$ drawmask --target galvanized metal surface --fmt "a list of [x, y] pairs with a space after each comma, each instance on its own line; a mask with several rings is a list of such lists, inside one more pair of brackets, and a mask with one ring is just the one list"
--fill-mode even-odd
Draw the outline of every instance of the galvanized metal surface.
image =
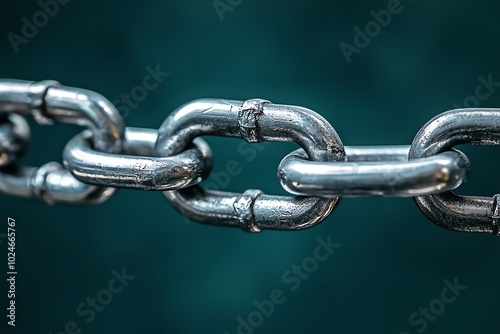
[[[447, 229], [469, 232], [484, 232], [500, 235], [500, 196], [486, 197], [467, 197], [454, 195], [451, 191], [466, 181], [470, 170], [469, 160], [462, 152], [452, 149], [457, 144], [500, 145], [500, 109], [457, 109], [436, 116], [421, 129], [410, 146], [344, 147], [334, 128], [320, 115], [307, 108], [274, 104], [261, 98], [242, 101], [219, 99], [199, 99], [181, 106], [167, 117], [158, 131], [151, 129], [127, 128], [114, 105], [97, 93], [81, 89], [61, 86], [55, 81], [30, 82], [15, 80], [0, 80], [0, 192], [19, 197], [38, 197], [49, 203], [102, 203], [110, 197], [118, 187], [162, 191], [175, 208], [189, 219], [208, 224], [240, 227], [249, 232], [258, 232], [265, 229], [298, 230], [314, 226], [326, 218], [338, 204], [342, 196], [411, 196], [428, 219]], [[209, 145], [198, 137], [207, 135], [242, 138], [250, 143], [268, 141], [297, 143], [301, 148], [286, 156], [278, 168], [278, 176], [284, 189], [299, 196], [276, 196], [263, 194], [260, 190], [249, 189], [242, 194], [204, 190], [198, 184], [211, 173], [212, 155]], [[39, 124], [71, 123], [89, 128], [66, 143], [63, 155], [63, 164], [49, 162], [38, 168], [18, 166], [18, 160], [28, 148], [30, 132], [24, 116], [32, 116]]]

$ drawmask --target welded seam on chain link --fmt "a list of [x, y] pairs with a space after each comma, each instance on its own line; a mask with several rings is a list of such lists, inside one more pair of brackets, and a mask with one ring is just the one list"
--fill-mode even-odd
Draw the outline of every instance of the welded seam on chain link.
[[242, 137], [248, 142], [253, 143], [262, 141], [259, 131], [258, 119], [262, 116], [264, 107], [263, 105], [267, 103], [271, 103], [270, 101], [262, 99], [251, 99], [243, 102], [242, 106], [238, 112], [238, 124]]
[[248, 189], [234, 202], [233, 207], [239, 218], [244, 230], [251, 232], [260, 232], [260, 228], [255, 225], [254, 216], [254, 212], [253, 208], [256, 200], [263, 192], [259, 190], [252, 189]]

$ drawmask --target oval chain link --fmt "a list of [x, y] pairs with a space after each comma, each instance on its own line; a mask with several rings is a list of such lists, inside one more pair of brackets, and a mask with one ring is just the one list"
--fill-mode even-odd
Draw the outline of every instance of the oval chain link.
[[[200, 99], [186, 104], [174, 111], [164, 122], [160, 128], [156, 147], [157, 155], [169, 156], [180, 152], [198, 136], [212, 135], [243, 138], [251, 143], [266, 141], [294, 142], [301, 146], [312, 160], [323, 161], [345, 161], [345, 153], [341, 140], [331, 125], [320, 115], [306, 108], [292, 106], [276, 105], [261, 99], [242, 101], [215, 99]], [[174, 207], [191, 220], [209, 224], [240, 227], [249, 232], [258, 232], [264, 229], [287, 230], [296, 230], [311, 227], [323, 220], [339, 202], [339, 197], [330, 199], [315, 197], [290, 197], [265, 195], [259, 190], [252, 189], [240, 194], [204, 190], [198, 186], [181, 190], [164, 192], [166, 197]]]
[[349, 162], [321, 162], [308, 160], [303, 150], [298, 150], [291, 153], [282, 160], [278, 169], [278, 174], [281, 184], [288, 192], [299, 195], [311, 195], [324, 197], [371, 196], [398, 196], [405, 197], [432, 194], [454, 189], [466, 181], [471, 166], [466, 156], [458, 151], [446, 152], [430, 157], [408, 161], [409, 146], [381, 147], [345, 147]]
[[[416, 136], [411, 147], [409, 154], [409, 159], [415, 159], [432, 156], [448, 150], [457, 145], [466, 144], [491, 145], [500, 145], [500, 109], [456, 109], [441, 114], [435, 117], [422, 127]], [[500, 236], [500, 208], [499, 195], [488, 197], [458, 196], [451, 192], [445, 192], [441, 194], [415, 197], [415, 201], [422, 212], [433, 222], [444, 228], [457, 231], [492, 233]]]
[[[411, 146], [357, 147], [344, 147], [333, 127], [320, 115], [308, 109], [296, 106], [277, 105], [261, 99], [242, 101], [218, 99], [199, 99], [183, 105], [166, 118], [159, 130], [126, 128], [116, 108], [101, 95], [87, 90], [61, 86], [55, 81], [30, 82], [0, 79], [0, 192], [21, 197], [37, 196], [49, 203], [101, 203], [110, 197], [118, 187], [162, 191], [175, 208], [190, 219], [209, 224], [240, 227], [253, 233], [265, 229], [296, 230], [310, 227], [324, 220], [344, 196], [411, 196], [425, 215], [433, 222], [447, 229], [469, 232], [487, 232], [500, 236], [500, 194], [489, 197], [458, 196], [451, 192], [467, 180], [471, 165], [466, 156], [452, 147], [462, 144], [500, 145], [500, 109], [459, 109], [440, 114], [427, 123], [418, 133]], [[301, 148], [284, 157], [277, 170], [282, 186], [297, 197], [272, 196], [253, 189], [240, 194], [204, 190], [197, 184], [210, 174], [212, 163], [211, 149], [200, 137], [206, 135], [240, 137], [251, 143], [267, 141], [296, 142]], [[17, 161], [26, 150], [31, 134], [23, 117], [32, 115], [39, 124], [70, 123], [89, 128], [68, 141], [63, 153], [64, 167], [54, 161], [37, 168], [18, 166]]]
[[126, 128], [125, 137], [124, 154], [110, 154], [94, 150], [90, 131], [84, 132], [76, 136], [68, 142], [63, 153], [64, 166], [71, 171], [75, 178], [83, 182], [96, 185], [147, 190], [169, 190], [182, 188], [199, 183], [210, 173], [212, 165], [212, 153], [207, 143], [201, 139], [195, 140], [192, 146], [177, 155], [170, 157], [154, 157], [154, 148], [157, 138], [157, 130], [133, 128]]
[[[58, 122], [75, 124], [85, 126], [91, 129], [96, 148], [105, 152], [118, 152], [122, 150], [125, 126], [118, 112], [110, 102], [100, 95], [90, 91], [68, 87], [60, 87], [59, 83], [52, 81], [33, 82], [13, 80], [0, 80], [0, 116], [7, 116], [13, 114], [18, 114], [27, 116], [32, 115], [38, 123], [50, 125]], [[114, 192], [116, 188], [108, 187], [97, 187], [80, 182], [73, 177], [70, 172], [55, 162], [50, 162], [38, 168], [12, 166], [7, 169], [0, 170], [0, 189], [7, 194], [26, 197], [38, 197], [51, 204], [58, 202], [77, 203], [100, 203], [108, 199]]]

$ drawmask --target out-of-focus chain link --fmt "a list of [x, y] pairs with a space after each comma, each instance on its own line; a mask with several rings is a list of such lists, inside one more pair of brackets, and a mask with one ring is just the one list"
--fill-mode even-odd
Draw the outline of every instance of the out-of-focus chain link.
[[[457, 109], [438, 115], [421, 129], [410, 146], [387, 146], [345, 147], [333, 127], [320, 115], [303, 107], [274, 104], [267, 100], [255, 99], [244, 101], [217, 99], [200, 99], [185, 104], [169, 115], [158, 130], [126, 127], [116, 108], [101, 95], [82, 89], [61, 86], [55, 81], [30, 82], [14, 80], [0, 80], [0, 192], [21, 197], [39, 197], [49, 203], [100, 203], [108, 199], [118, 187], [161, 191], [174, 207], [189, 219], [207, 224], [240, 227], [247, 231], [256, 232], [266, 229], [297, 230], [313, 226], [325, 219], [339, 203], [341, 197], [360, 196], [412, 196], [423, 213], [436, 224], [451, 230], [500, 234], [500, 196], [487, 197], [460, 197], [451, 192], [466, 181], [470, 171], [469, 158], [452, 146], [469, 143], [492, 145], [500, 144], [500, 109]], [[284, 158], [278, 167], [278, 176], [284, 189], [297, 196], [281, 196], [267, 195], [258, 190], [251, 189], [241, 194], [205, 190], [197, 185], [211, 173], [212, 154], [208, 144], [199, 137], [206, 135], [237, 137], [252, 143], [268, 141], [294, 142], [301, 147]], [[63, 154], [63, 166], [54, 161], [37, 168], [19, 166], [19, 159], [26, 150], [30, 135], [24, 116], [30, 115], [40, 124], [71, 123], [89, 128], [67, 142]]]

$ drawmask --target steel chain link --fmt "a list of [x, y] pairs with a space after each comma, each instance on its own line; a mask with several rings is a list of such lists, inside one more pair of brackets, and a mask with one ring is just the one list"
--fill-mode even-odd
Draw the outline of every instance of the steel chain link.
[[[452, 146], [469, 143], [487, 145], [500, 145], [500, 109], [456, 109], [438, 115], [421, 129], [410, 146], [345, 147], [332, 126], [320, 115], [304, 107], [279, 105], [260, 99], [241, 101], [218, 99], [200, 99], [185, 104], [169, 115], [158, 130], [134, 128], [127, 128], [115, 107], [101, 95], [86, 90], [61, 86], [55, 81], [32, 82], [0, 79], [0, 192], [13, 196], [38, 197], [51, 204], [58, 202], [91, 204], [105, 202], [118, 187], [161, 191], [176, 209], [191, 220], [214, 225], [237, 226], [253, 233], [264, 229], [297, 230], [311, 227], [325, 219], [339, 203], [341, 196], [399, 196], [414, 197], [419, 208], [431, 221], [447, 229], [469, 232], [485, 232], [500, 236], [500, 194], [492, 197], [461, 197], [450, 192], [466, 181], [470, 171], [469, 158]], [[297, 196], [288, 197], [268, 195], [252, 188], [241, 194], [205, 190], [197, 185], [211, 173], [212, 155], [209, 145], [199, 137], [205, 135], [237, 137], [252, 143], [267, 141], [294, 142], [301, 147], [284, 158], [278, 167], [278, 176], [284, 189]], [[70, 123], [88, 127], [66, 144], [63, 154], [64, 167], [54, 161], [37, 168], [19, 166], [17, 162], [27, 148], [30, 135], [29, 128], [23, 116], [33, 116], [39, 124]]]

